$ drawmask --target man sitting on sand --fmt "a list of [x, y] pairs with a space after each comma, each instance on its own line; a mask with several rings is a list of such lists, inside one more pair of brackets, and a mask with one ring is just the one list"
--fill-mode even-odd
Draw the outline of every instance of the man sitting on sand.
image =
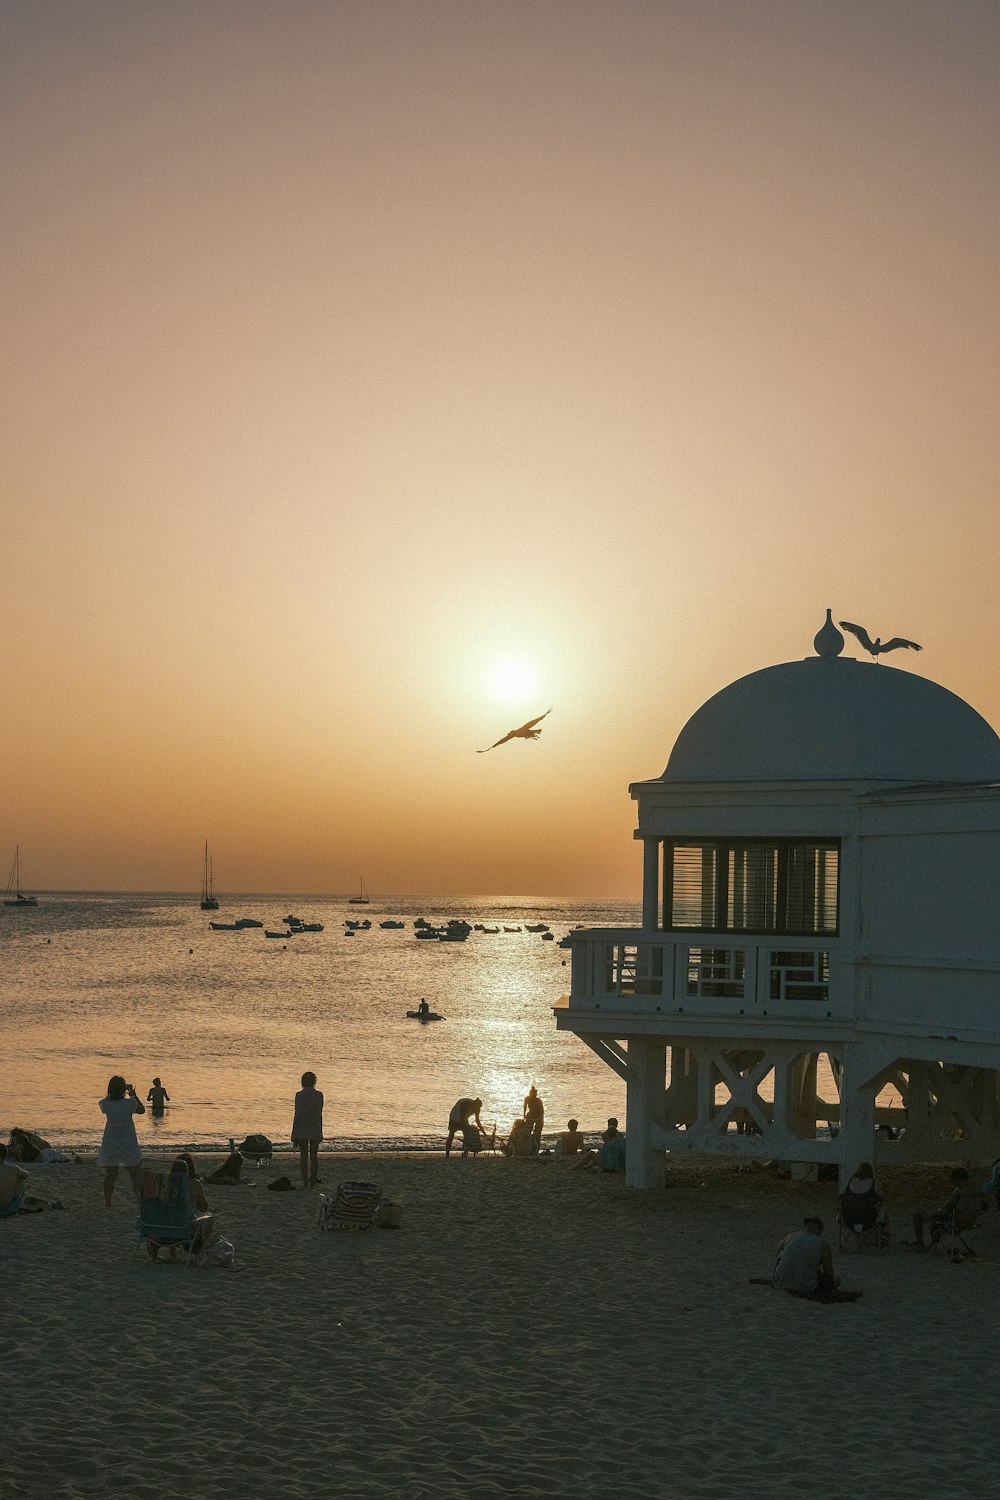
[[585, 1147], [585, 1138], [579, 1127], [578, 1120], [570, 1119], [567, 1123], [567, 1129], [557, 1135], [556, 1153], [568, 1155], [575, 1155], [581, 1152]]
[[457, 1101], [450, 1112], [448, 1124], [448, 1133], [445, 1150], [446, 1158], [449, 1154], [456, 1134], [466, 1135], [474, 1130], [485, 1133], [480, 1117], [483, 1101], [478, 1098], [462, 1098]]
[[14, 1216], [21, 1210], [28, 1181], [28, 1174], [23, 1168], [8, 1161], [8, 1147], [0, 1143], [0, 1217]]
[[779, 1255], [772, 1277], [772, 1285], [795, 1296], [823, 1298], [835, 1292], [840, 1280], [834, 1276], [830, 1246], [823, 1236], [823, 1220], [810, 1216], [803, 1219], [803, 1229], [788, 1235], [779, 1245]]

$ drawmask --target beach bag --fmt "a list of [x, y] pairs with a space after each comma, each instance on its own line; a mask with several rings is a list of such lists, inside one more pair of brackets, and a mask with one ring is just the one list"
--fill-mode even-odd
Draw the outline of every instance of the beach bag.
[[273, 1144], [267, 1136], [261, 1133], [252, 1133], [247, 1135], [237, 1149], [243, 1156], [258, 1159], [266, 1157], [269, 1161], [273, 1153]]
[[232, 1242], [220, 1235], [216, 1235], [198, 1254], [195, 1263], [197, 1268], [231, 1268], [235, 1259], [235, 1249]]
[[281, 1192], [294, 1191], [294, 1185], [288, 1176], [281, 1176], [266, 1185], [268, 1190], [274, 1192]]

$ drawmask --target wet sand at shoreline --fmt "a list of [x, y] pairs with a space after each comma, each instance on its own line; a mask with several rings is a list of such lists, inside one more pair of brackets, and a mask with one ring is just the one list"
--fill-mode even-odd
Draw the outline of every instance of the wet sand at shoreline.
[[[717, 1163], [685, 1161], [662, 1192], [632, 1192], [618, 1176], [568, 1170], [566, 1161], [334, 1155], [321, 1159], [324, 1189], [350, 1177], [374, 1180], [405, 1207], [402, 1226], [365, 1235], [319, 1231], [315, 1193], [267, 1193], [264, 1182], [295, 1169], [290, 1155], [259, 1171], [244, 1168], [245, 1186], [206, 1188], [222, 1231], [235, 1242], [241, 1274], [131, 1258], [136, 1214], [122, 1173], [113, 1209], [104, 1210], [96, 1164], [34, 1171], [30, 1189], [66, 1208], [0, 1222], [4, 1294], [5, 1439], [0, 1460], [0, 1496], [70, 1500], [121, 1491], [137, 1497], [402, 1496], [428, 1500], [509, 1496], [670, 1496], [674, 1500], [744, 1497], [969, 1495], [994, 1491], [995, 1337], [992, 1309], [1000, 1284], [1000, 1216], [991, 1210], [974, 1237], [981, 1260], [960, 1265], [902, 1248], [912, 1207], [941, 1197], [941, 1170], [910, 1167], [880, 1174], [892, 1216], [893, 1246], [882, 1254], [836, 1254], [836, 1185], [794, 1182]], [[811, 1210], [823, 1215], [844, 1283], [865, 1288], [859, 1303], [821, 1307], [748, 1283], [771, 1270], [776, 1242]]]

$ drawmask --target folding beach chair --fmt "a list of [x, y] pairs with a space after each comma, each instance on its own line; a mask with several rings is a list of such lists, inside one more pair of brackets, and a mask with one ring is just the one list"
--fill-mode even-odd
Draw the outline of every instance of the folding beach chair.
[[165, 1248], [179, 1247], [183, 1250], [187, 1267], [194, 1264], [194, 1257], [213, 1221], [212, 1213], [200, 1214], [191, 1212], [188, 1175], [154, 1173], [147, 1170], [142, 1173], [139, 1211], [136, 1222], [137, 1240], [131, 1259], [135, 1259], [144, 1240]]
[[967, 1215], [963, 1221], [957, 1207], [946, 1215], [936, 1215], [929, 1225], [930, 1249], [932, 1253], [940, 1253], [953, 1263], [959, 1263], [966, 1259], [977, 1260], [976, 1252], [965, 1236], [975, 1231], [978, 1220], [970, 1222]]
[[377, 1225], [382, 1193], [380, 1186], [371, 1182], [349, 1181], [339, 1184], [332, 1198], [322, 1192], [319, 1196], [318, 1223], [320, 1228], [326, 1230], [373, 1231]]
[[496, 1122], [488, 1122], [484, 1126], [481, 1148], [484, 1152], [502, 1155], [506, 1153], [507, 1138], [498, 1135], [498, 1126]]

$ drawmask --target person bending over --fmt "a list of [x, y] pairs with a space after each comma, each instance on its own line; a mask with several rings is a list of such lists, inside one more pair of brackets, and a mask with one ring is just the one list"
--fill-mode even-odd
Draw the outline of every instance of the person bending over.
[[449, 1116], [445, 1155], [449, 1157], [452, 1144], [457, 1133], [464, 1135], [476, 1128], [481, 1134], [485, 1131], [480, 1118], [483, 1100], [478, 1098], [460, 1098], [453, 1106]]

